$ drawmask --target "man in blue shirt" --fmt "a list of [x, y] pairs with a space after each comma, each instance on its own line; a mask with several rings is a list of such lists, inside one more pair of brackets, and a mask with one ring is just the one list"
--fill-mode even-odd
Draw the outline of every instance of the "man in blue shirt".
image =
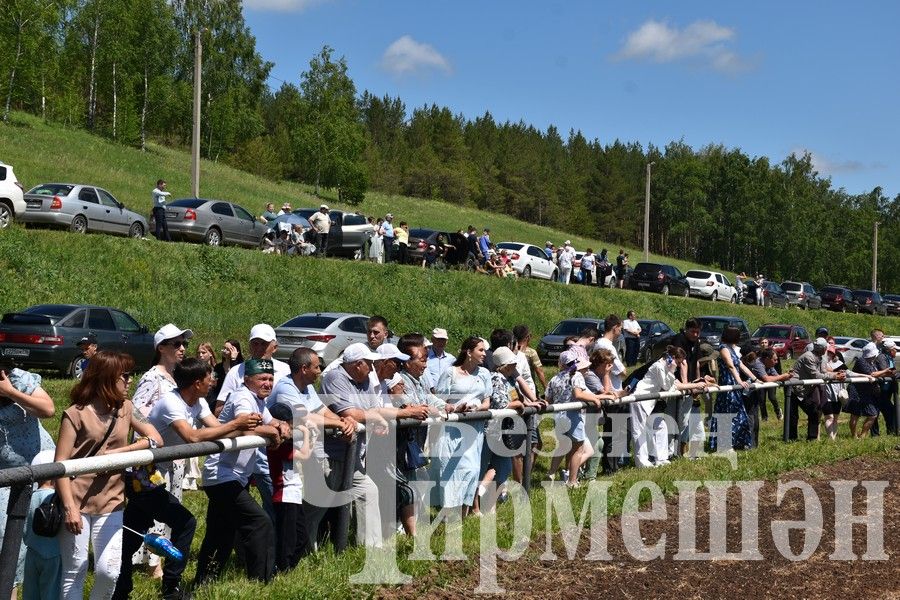
[[484, 265], [488, 260], [489, 256], [490, 244], [490, 228], [484, 228], [484, 233], [479, 239], [479, 250], [481, 254], [481, 261]]
[[453, 364], [455, 357], [451, 354], [445, 352], [448, 339], [448, 334], [445, 328], [435, 328], [432, 332], [431, 340], [432, 344], [428, 350], [426, 375], [429, 388], [433, 391], [442, 373]]
[[395, 239], [394, 229], [392, 224], [393, 218], [393, 214], [389, 213], [385, 216], [385, 221], [383, 222], [382, 227], [384, 233], [383, 237], [384, 255], [384, 262], [387, 263], [393, 261], [393, 246]]

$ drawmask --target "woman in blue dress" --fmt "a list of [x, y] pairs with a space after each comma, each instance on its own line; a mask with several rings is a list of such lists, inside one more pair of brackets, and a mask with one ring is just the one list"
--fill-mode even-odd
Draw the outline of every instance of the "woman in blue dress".
[[[880, 391], [879, 383], [874, 380], [870, 383], [851, 383], [848, 388], [849, 400], [845, 409], [850, 415], [849, 426], [852, 438], [860, 438], [865, 437], [870, 433], [870, 429], [877, 419], [879, 413], [877, 402]], [[891, 375], [892, 369], [877, 370], [876, 359], [879, 353], [877, 346], [870, 341], [862, 350], [862, 356], [855, 361], [853, 368], [854, 376], [865, 375], [873, 378]], [[862, 425], [858, 427], [858, 422], [862, 418]]]
[[[725, 327], [722, 336], [722, 344], [719, 350], [718, 365], [719, 376], [718, 385], [737, 385], [747, 390], [750, 384], [755, 382], [756, 378], [750, 370], [740, 359], [737, 343], [740, 341], [740, 330], [735, 327]], [[731, 421], [731, 448], [738, 450], [751, 449], [753, 440], [750, 422], [743, 400], [743, 390], [732, 390], [725, 392], [719, 392], [714, 405], [713, 414], [733, 414]], [[710, 421], [710, 448], [714, 453], [718, 447], [718, 419], [713, 416]]]
[[[466, 516], [474, 502], [481, 468], [481, 455], [484, 438], [484, 421], [470, 421], [463, 423], [442, 423], [436, 445], [431, 451], [430, 473], [436, 483], [432, 504], [449, 509], [459, 508], [461, 516]], [[452, 366], [441, 375], [436, 387], [436, 394], [446, 401], [446, 412], [463, 412], [488, 409], [492, 390], [490, 371], [481, 366], [486, 354], [485, 341], [478, 337], [469, 337], [463, 342], [461, 350]]]
[[[41, 376], [16, 368], [10, 359], [0, 359], [0, 469], [31, 465], [32, 460], [40, 451], [56, 449], [53, 440], [40, 423], [40, 419], [53, 417], [55, 410], [53, 401], [41, 385]], [[9, 487], [1, 487], [0, 492], [0, 546], [5, 534], [9, 493]], [[23, 580], [25, 548], [23, 543], [20, 549], [16, 572], [15, 582], [18, 586]]]

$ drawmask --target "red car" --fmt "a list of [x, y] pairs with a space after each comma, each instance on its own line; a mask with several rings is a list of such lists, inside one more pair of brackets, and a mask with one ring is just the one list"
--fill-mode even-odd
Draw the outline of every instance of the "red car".
[[782, 358], [793, 358], [804, 353], [807, 346], [811, 341], [810, 337], [806, 329], [800, 325], [778, 324], [765, 324], [757, 329], [751, 337], [750, 346], [755, 351], [759, 351], [759, 341], [764, 338], [769, 339], [770, 347]]

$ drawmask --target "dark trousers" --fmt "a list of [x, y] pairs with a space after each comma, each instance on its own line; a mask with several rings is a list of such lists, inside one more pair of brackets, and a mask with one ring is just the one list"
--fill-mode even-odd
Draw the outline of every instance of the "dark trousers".
[[751, 448], [758, 447], [759, 436], [760, 408], [764, 406], [767, 394], [765, 390], [757, 390], [743, 397], [744, 406], [748, 416], [748, 420], [753, 440]]
[[155, 222], [155, 236], [158, 240], [171, 241], [171, 238], [168, 230], [165, 209], [162, 207], [153, 207], [152, 212]]
[[387, 263], [394, 261], [394, 251], [393, 247], [394, 237], [383, 237], [384, 258], [384, 262]]
[[[884, 420], [888, 434], [896, 434], [897, 429], [895, 408], [892, 399], [892, 392], [882, 390], [881, 394], [877, 397], [875, 403]], [[880, 435], [879, 422], [877, 417], [871, 429], [871, 435]]]
[[275, 546], [275, 564], [278, 572], [284, 572], [296, 566], [300, 559], [311, 551], [308, 547], [309, 536], [307, 534], [303, 506], [299, 504], [275, 502], [274, 507], [276, 521], [275, 528], [276, 541]]
[[[162, 586], [163, 593], [178, 586], [185, 569], [196, 527], [196, 521], [193, 515], [169, 492], [163, 486], [148, 492], [130, 495], [123, 516], [124, 526], [144, 533], [153, 526], [154, 521], [164, 523], [171, 528], [171, 541], [184, 557], [184, 561], [178, 562], [168, 559], [164, 561]], [[143, 542], [143, 538], [125, 528], [122, 540], [122, 559], [120, 572], [113, 597], [116, 600], [128, 598], [133, 588], [132, 574], [133, 568], [131, 557]]]
[[626, 347], [625, 352], [625, 361], [627, 366], [632, 366], [636, 364], [638, 358], [640, 343], [640, 339], [637, 337], [625, 336], [625, 343]]
[[[780, 418], [782, 414], [782, 411], [777, 399], [776, 394], [777, 388], [768, 388], [763, 391], [765, 397], [760, 398], [759, 409], [763, 420], [767, 420], [768, 416], [766, 403], [766, 399], [770, 402], [774, 410], [776, 417]], [[785, 396], [787, 396], [787, 391], [785, 391]]]
[[587, 285], [592, 285], [592, 270], [583, 269], [581, 270], [582, 276], [582, 284]]
[[408, 258], [408, 245], [403, 243], [398, 243], [398, 252], [397, 261], [401, 264], [407, 264], [409, 259]]
[[[819, 426], [822, 414], [818, 409], [816, 404], [812, 404], [801, 402], [801, 396], [795, 390], [790, 396], [791, 408], [790, 421], [788, 425], [788, 440], [798, 440], [798, 433], [799, 411], [802, 410], [808, 416], [807, 433], [807, 440], [818, 440]], [[815, 385], [810, 388], [816, 389]], [[818, 393], [822, 393], [820, 389]]]
[[[603, 427], [602, 469], [604, 475], [612, 475], [625, 465], [625, 462], [628, 458], [628, 448], [631, 438], [629, 431], [631, 420], [627, 419], [627, 425], [623, 428], [620, 424], [618, 430], [613, 430], [614, 416], [616, 424], [623, 422], [622, 416], [630, 413], [629, 406], [622, 407], [607, 407], [605, 411], [607, 415]], [[624, 451], [625, 456], [619, 456]]]
[[318, 232], [316, 236], [316, 248], [318, 256], [325, 256], [327, 248], [328, 240], [328, 233]]
[[199, 585], [208, 580], [217, 578], [231, 554], [235, 538], [235, 532], [239, 533], [245, 552], [246, 571], [248, 578], [268, 582], [273, 575], [275, 558], [275, 536], [272, 521], [260, 505], [250, 496], [247, 487], [236, 480], [204, 487], [208, 500], [205, 536], [201, 545], [195, 582]]

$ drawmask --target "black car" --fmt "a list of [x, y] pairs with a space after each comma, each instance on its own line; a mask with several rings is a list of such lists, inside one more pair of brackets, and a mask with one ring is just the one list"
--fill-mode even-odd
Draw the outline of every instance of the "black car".
[[887, 295], [882, 296], [888, 315], [900, 315], [900, 295], [887, 294]]
[[[351, 213], [338, 210], [329, 210], [328, 214], [331, 222], [325, 252], [329, 256], [341, 256], [350, 258], [361, 257], [368, 239], [374, 235], [374, 228], [368, 222], [364, 215], [357, 213]], [[296, 209], [292, 212], [308, 219], [319, 209], [309, 208]]]
[[852, 290], [853, 297], [859, 306], [859, 311], [875, 315], [887, 316], [887, 309], [881, 295], [877, 292], [869, 290]]
[[671, 295], [689, 296], [690, 287], [685, 277], [678, 268], [672, 265], [642, 262], [637, 264], [628, 278], [628, 284], [631, 289], [656, 292], [665, 295]]
[[448, 232], [426, 228], [410, 228], [409, 233], [409, 238], [407, 255], [409, 264], [421, 265], [425, 251], [431, 245], [438, 246], [439, 236], [445, 245], [446, 251], [444, 258], [446, 264], [451, 266], [464, 263], [468, 252], [465, 238], [459, 234], [452, 234]]
[[[556, 364], [560, 355], [565, 349], [564, 343], [566, 338], [573, 336], [580, 336], [581, 332], [590, 327], [598, 329], [602, 334], [605, 329], [605, 319], [582, 317], [563, 320], [556, 325], [552, 331], [545, 334], [540, 340], [537, 347], [537, 353], [544, 364]], [[620, 356], [624, 356], [624, 336], [620, 335], [615, 344]]]
[[[790, 302], [790, 298], [784, 291], [779, 284], [773, 281], [764, 281], [762, 292], [764, 295], [762, 306], [769, 307], [787, 308]], [[753, 305], [757, 304], [757, 297], [758, 287], [755, 281], [750, 281], [747, 284], [743, 299], [743, 303]]]
[[848, 312], [859, 313], [859, 305], [855, 299], [851, 290], [842, 286], [832, 285], [828, 285], [820, 290], [820, 295], [822, 299], [822, 308], [840, 312]]
[[0, 321], [0, 355], [12, 358], [20, 368], [55, 370], [66, 376], [74, 376], [76, 363], [82, 356], [77, 344], [82, 338], [91, 335], [96, 336], [99, 349], [128, 353], [134, 358], [137, 370], [144, 371], [150, 367], [154, 354], [153, 335], [128, 314], [118, 309], [100, 306], [64, 304], [46, 304], [29, 307], [20, 312], [5, 313]]
[[721, 343], [721, 339], [722, 333], [726, 327], [733, 326], [738, 328], [740, 332], [740, 339], [737, 345], [743, 349], [749, 346], [751, 335], [747, 323], [742, 318], [727, 316], [702, 316], [697, 318], [701, 325], [700, 342], [710, 344], [713, 348], [717, 348]]
[[641, 328], [639, 353], [638, 354], [638, 362], [648, 362], [660, 357], [665, 352], [666, 348], [677, 334], [664, 322], [657, 320], [651, 320], [639, 319], [638, 322]]

